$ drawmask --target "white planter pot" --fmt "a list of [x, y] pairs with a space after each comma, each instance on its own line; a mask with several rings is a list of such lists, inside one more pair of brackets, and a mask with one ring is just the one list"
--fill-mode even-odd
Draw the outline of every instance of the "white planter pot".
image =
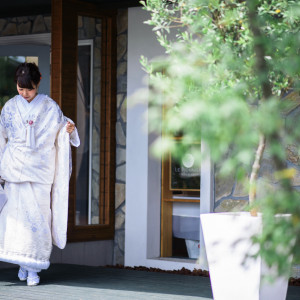
[[261, 217], [251, 217], [248, 212], [239, 212], [235, 213], [218, 213], [204, 214], [200, 215], [206, 249], [214, 300], [282, 300], [286, 299], [288, 283], [288, 278], [278, 277], [272, 284], [262, 279], [265, 275], [272, 273], [270, 269], [266, 267], [260, 258], [254, 259], [250, 258], [245, 261], [245, 257], [254, 253], [258, 250], [258, 245], [252, 245], [251, 238], [254, 234], [261, 232], [262, 225], [262, 221]]

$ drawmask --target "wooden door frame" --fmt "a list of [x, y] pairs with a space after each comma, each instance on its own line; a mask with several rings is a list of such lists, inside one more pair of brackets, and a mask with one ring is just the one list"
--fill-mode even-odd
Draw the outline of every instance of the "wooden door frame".
[[[68, 241], [83, 241], [105, 239], [114, 239], [114, 210], [115, 170], [115, 134], [116, 110], [116, 10], [109, 10], [101, 9], [96, 5], [74, 0], [52, 0], [52, 28], [51, 43], [52, 47], [51, 58], [51, 96], [60, 106], [65, 114], [76, 122], [77, 111], [76, 110], [77, 88], [77, 65], [78, 43], [78, 16], [84, 16], [102, 18], [102, 29], [104, 34], [102, 40], [101, 96], [101, 102], [103, 105], [101, 112], [101, 127], [100, 172], [100, 201], [104, 201], [109, 204], [109, 208], [106, 212], [106, 216], [109, 220], [109, 224], [101, 225], [75, 226], [75, 204], [76, 186], [75, 175], [70, 178], [69, 200]], [[72, 154], [73, 162], [73, 174], [75, 174], [76, 162], [75, 150]]]

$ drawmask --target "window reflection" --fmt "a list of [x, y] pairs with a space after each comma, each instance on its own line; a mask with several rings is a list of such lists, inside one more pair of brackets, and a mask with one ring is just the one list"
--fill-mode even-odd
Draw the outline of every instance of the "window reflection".
[[[200, 248], [200, 204], [200, 165], [193, 154], [196, 150], [200, 149], [200, 143], [196, 142], [189, 145], [189, 151], [181, 158], [171, 155], [165, 156], [162, 161], [162, 196], [161, 203], [162, 207], [161, 222], [161, 256], [168, 257], [186, 258], [195, 259], [199, 258]], [[181, 137], [174, 137], [175, 143], [181, 143]]]
[[89, 178], [90, 154], [89, 148], [90, 138], [90, 81], [91, 47], [89, 46], [83, 46], [79, 45], [78, 50], [77, 86], [77, 125], [81, 139], [81, 144], [77, 151], [76, 163], [77, 165], [76, 204], [76, 225], [83, 225], [90, 224], [89, 204], [90, 196]]
[[101, 63], [101, 19], [78, 16], [78, 57], [77, 80], [77, 125], [82, 143], [76, 154], [76, 214], [75, 221], [76, 225], [82, 225], [103, 224], [99, 220], [99, 190], [100, 156], [100, 125]]

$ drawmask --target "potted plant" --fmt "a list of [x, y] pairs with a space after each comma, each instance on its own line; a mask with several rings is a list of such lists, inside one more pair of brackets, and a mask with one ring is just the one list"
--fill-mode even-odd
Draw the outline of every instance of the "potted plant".
[[[300, 257], [300, 198], [295, 186], [299, 176], [297, 169], [287, 161], [290, 149], [297, 161], [300, 132], [300, 125], [297, 121], [299, 101], [300, 52], [300, 6], [297, 1], [279, 0], [167, 0], [149, 0], [142, 3], [151, 16], [147, 23], [152, 26], [159, 42], [165, 49], [168, 56], [151, 64], [143, 56], [141, 61], [150, 78], [152, 87], [149, 99], [149, 122], [151, 130], [164, 131], [164, 140], [157, 143], [158, 152], [170, 151], [182, 157], [194, 141], [200, 141], [208, 146], [211, 160], [221, 166], [219, 173], [232, 176], [243, 182], [249, 193], [249, 212], [201, 215], [206, 247], [213, 246], [211, 251], [207, 249], [214, 299], [285, 299], [292, 256], [297, 263]], [[263, 287], [258, 271], [262, 271], [269, 275], [279, 274], [279, 290], [272, 282], [271, 295], [267, 285]], [[260, 168], [267, 160], [270, 166], [267, 176]], [[221, 268], [225, 269], [226, 275], [219, 270], [214, 270], [217, 259], [221, 262]], [[173, 136], [180, 133], [182, 137], [181, 143], [173, 143]], [[237, 280], [232, 277], [233, 263], [237, 263]], [[167, 109], [162, 123], [160, 112], [162, 104]], [[231, 259], [229, 265], [224, 264], [226, 251]], [[240, 280], [245, 274], [258, 277], [249, 279], [245, 277], [244, 283]], [[200, 160], [199, 148], [192, 154]], [[241, 294], [237, 294], [238, 286], [242, 287]], [[242, 256], [234, 262], [238, 252]], [[221, 228], [226, 229], [225, 233], [220, 232]], [[228, 242], [224, 237], [232, 237]], [[287, 100], [291, 94], [295, 97]], [[209, 218], [218, 218], [212, 222]], [[216, 229], [216, 235], [211, 230]]]

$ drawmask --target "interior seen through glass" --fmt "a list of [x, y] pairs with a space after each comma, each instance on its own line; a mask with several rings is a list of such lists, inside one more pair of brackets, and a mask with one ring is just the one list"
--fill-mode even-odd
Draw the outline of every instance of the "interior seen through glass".
[[101, 19], [79, 16], [78, 19], [78, 54], [77, 77], [77, 126], [81, 141], [81, 145], [76, 151], [76, 192], [75, 215], [75, 225], [86, 225], [105, 224], [106, 220], [100, 217], [99, 193], [100, 163], [100, 122], [101, 100]]

